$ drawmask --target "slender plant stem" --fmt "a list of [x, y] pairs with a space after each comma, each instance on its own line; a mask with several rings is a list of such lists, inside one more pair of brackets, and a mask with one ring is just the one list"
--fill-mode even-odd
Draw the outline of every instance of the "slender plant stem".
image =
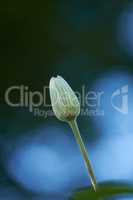
[[71, 121], [70, 120], [69, 124], [72, 129], [74, 135], [78, 145], [79, 145], [81, 153], [84, 159], [86, 167], [88, 171], [91, 181], [92, 185], [94, 189], [95, 192], [97, 189], [97, 184], [96, 179], [94, 175], [92, 167], [90, 162], [88, 156], [84, 143], [81, 137], [80, 133], [77, 123], [77, 121], [75, 120]]

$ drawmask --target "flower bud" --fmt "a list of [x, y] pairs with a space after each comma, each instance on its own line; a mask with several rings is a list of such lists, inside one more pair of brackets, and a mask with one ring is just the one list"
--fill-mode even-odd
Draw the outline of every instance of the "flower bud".
[[50, 83], [50, 96], [53, 110], [57, 118], [62, 121], [66, 121], [68, 122], [75, 119], [79, 114], [80, 112], [80, 104], [76, 95], [69, 85], [68, 84], [62, 77], [58, 76], [56, 77], [58, 78], [51, 78]]

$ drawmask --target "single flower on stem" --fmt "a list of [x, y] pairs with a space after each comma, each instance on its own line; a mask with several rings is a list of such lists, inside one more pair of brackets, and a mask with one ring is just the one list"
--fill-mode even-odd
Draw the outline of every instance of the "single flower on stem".
[[80, 104], [78, 99], [74, 92], [69, 85], [61, 76], [57, 76], [56, 78], [54, 77], [51, 78], [50, 83], [50, 96], [53, 110], [56, 116], [59, 120], [67, 122], [70, 126], [73, 132], [75, 138], [80, 149], [82, 155], [91, 180], [92, 185], [95, 191], [97, 190], [97, 186], [96, 179], [94, 175], [92, 167], [90, 162], [88, 156], [84, 143], [81, 137], [79, 129], [77, 123], [77, 118], [80, 113]]

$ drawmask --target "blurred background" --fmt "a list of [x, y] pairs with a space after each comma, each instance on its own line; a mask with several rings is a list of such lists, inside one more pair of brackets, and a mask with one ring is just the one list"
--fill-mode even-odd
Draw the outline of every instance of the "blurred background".
[[[133, 110], [133, 92], [132, 88], [133, 78], [133, 1], [118, 0], [116, 1], [105, 0], [97, 1], [78, 0], [36, 1], [19, 1], [14, 0], [10, 1], [2, 1], [0, 7], [0, 109], [1, 107], [0, 117], [0, 199], [5, 200], [45, 200], [67, 200], [74, 190], [90, 185], [83, 161], [70, 129], [66, 124], [57, 120], [53, 115], [51, 111], [50, 101], [48, 89], [44, 92], [44, 88], [48, 87], [49, 81], [52, 76], [60, 75], [67, 80], [74, 90], [81, 94], [86, 103], [81, 105], [81, 114], [78, 119], [79, 126], [89, 154], [96, 177], [98, 182], [111, 181], [133, 183], [133, 132], [132, 128]], [[33, 97], [34, 104], [29, 111], [30, 103], [29, 99], [32, 95], [35, 91]], [[40, 93], [45, 98], [45, 104], [40, 101]], [[119, 197], [115, 199], [127, 200], [128, 198]]]

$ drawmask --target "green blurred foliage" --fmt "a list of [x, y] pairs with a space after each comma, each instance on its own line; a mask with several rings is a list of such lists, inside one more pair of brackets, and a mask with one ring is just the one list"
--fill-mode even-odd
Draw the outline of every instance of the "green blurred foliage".
[[133, 186], [128, 183], [123, 183], [119, 182], [115, 183], [107, 182], [109, 183], [101, 183], [98, 187], [98, 191], [95, 193], [92, 188], [83, 188], [80, 190], [74, 193], [71, 199], [72, 200], [86, 200], [90, 199], [97, 200], [106, 200], [113, 199], [115, 197], [121, 196], [125, 197], [128, 196], [133, 197]]

